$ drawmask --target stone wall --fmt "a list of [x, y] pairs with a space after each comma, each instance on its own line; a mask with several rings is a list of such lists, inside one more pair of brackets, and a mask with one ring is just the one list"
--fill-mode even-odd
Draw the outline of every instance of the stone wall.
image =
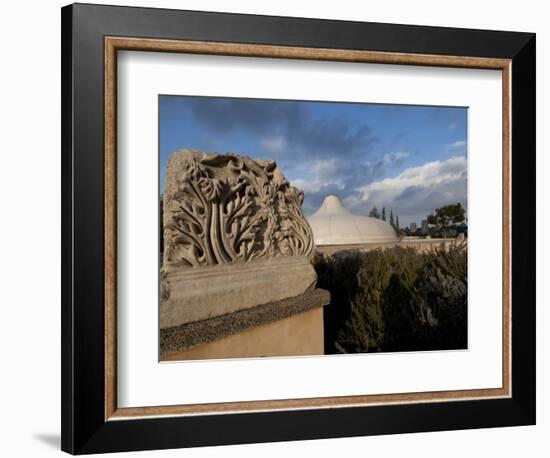
[[412, 248], [421, 252], [431, 251], [440, 247], [447, 248], [456, 243], [463, 243], [464, 239], [452, 238], [434, 238], [408, 237], [403, 237], [400, 241], [396, 242], [359, 244], [351, 245], [326, 245], [316, 246], [315, 250], [321, 253], [329, 255], [339, 251], [350, 250], [370, 251], [370, 250], [390, 248], [398, 246], [404, 248]]
[[291, 356], [320, 355], [324, 354], [323, 315], [323, 308], [317, 308], [263, 325], [249, 328], [241, 332], [210, 341], [210, 342], [181, 351], [166, 352], [162, 354], [161, 361], [234, 358], [256, 357]]

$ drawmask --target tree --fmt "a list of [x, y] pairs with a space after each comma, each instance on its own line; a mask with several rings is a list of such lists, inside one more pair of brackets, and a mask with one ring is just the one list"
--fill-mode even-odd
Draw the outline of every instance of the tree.
[[398, 237], [401, 235], [401, 231], [399, 225], [399, 219], [397, 214], [396, 214], [394, 219], [394, 215], [392, 209], [390, 212], [390, 216], [389, 223], [391, 225], [395, 232]]
[[452, 204], [439, 208], [432, 214], [428, 215], [427, 220], [429, 224], [433, 225], [442, 233], [443, 237], [446, 237], [449, 231], [456, 228], [458, 224], [464, 221], [465, 217], [465, 211], [459, 202], [455, 204]]
[[386, 216], [385, 207], [383, 207], [382, 212], [382, 213], [381, 217], [383, 221], [386, 221]]
[[369, 213], [369, 215], [367, 216], [375, 218], [380, 219], [380, 215], [378, 211], [376, 206], [374, 206]]

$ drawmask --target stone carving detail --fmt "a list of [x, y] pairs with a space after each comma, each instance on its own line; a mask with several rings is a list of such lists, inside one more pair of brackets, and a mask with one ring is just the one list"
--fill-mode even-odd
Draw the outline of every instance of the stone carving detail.
[[253, 160], [247, 157], [234, 154], [209, 154], [184, 150], [176, 153], [171, 157], [167, 168], [166, 191], [164, 197], [164, 265], [174, 265], [190, 267], [210, 265], [220, 265], [263, 258], [271, 258], [281, 256], [309, 256], [313, 248], [313, 233], [302, 212], [303, 192], [291, 186], [277, 167], [275, 161], [265, 160]]

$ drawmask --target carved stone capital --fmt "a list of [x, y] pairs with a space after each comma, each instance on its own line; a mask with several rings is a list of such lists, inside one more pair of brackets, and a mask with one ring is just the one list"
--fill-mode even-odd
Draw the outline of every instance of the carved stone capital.
[[164, 229], [164, 242], [163, 265], [165, 270], [212, 265], [221, 265], [282, 256], [309, 256], [313, 248], [313, 233], [302, 212], [303, 192], [291, 186], [273, 161], [255, 160], [235, 154], [210, 154], [181, 149], [170, 157], [167, 167], [165, 191], [163, 199]]

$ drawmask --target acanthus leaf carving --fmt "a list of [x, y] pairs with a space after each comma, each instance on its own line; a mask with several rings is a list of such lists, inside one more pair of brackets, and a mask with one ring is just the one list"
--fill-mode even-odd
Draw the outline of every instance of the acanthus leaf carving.
[[174, 154], [168, 164], [166, 190], [164, 197], [164, 264], [192, 267], [210, 265], [220, 265], [279, 256], [309, 256], [313, 248], [313, 237], [311, 229], [302, 212], [303, 192], [291, 186], [277, 167], [275, 161], [257, 160], [235, 154], [209, 154], [183, 150]]

